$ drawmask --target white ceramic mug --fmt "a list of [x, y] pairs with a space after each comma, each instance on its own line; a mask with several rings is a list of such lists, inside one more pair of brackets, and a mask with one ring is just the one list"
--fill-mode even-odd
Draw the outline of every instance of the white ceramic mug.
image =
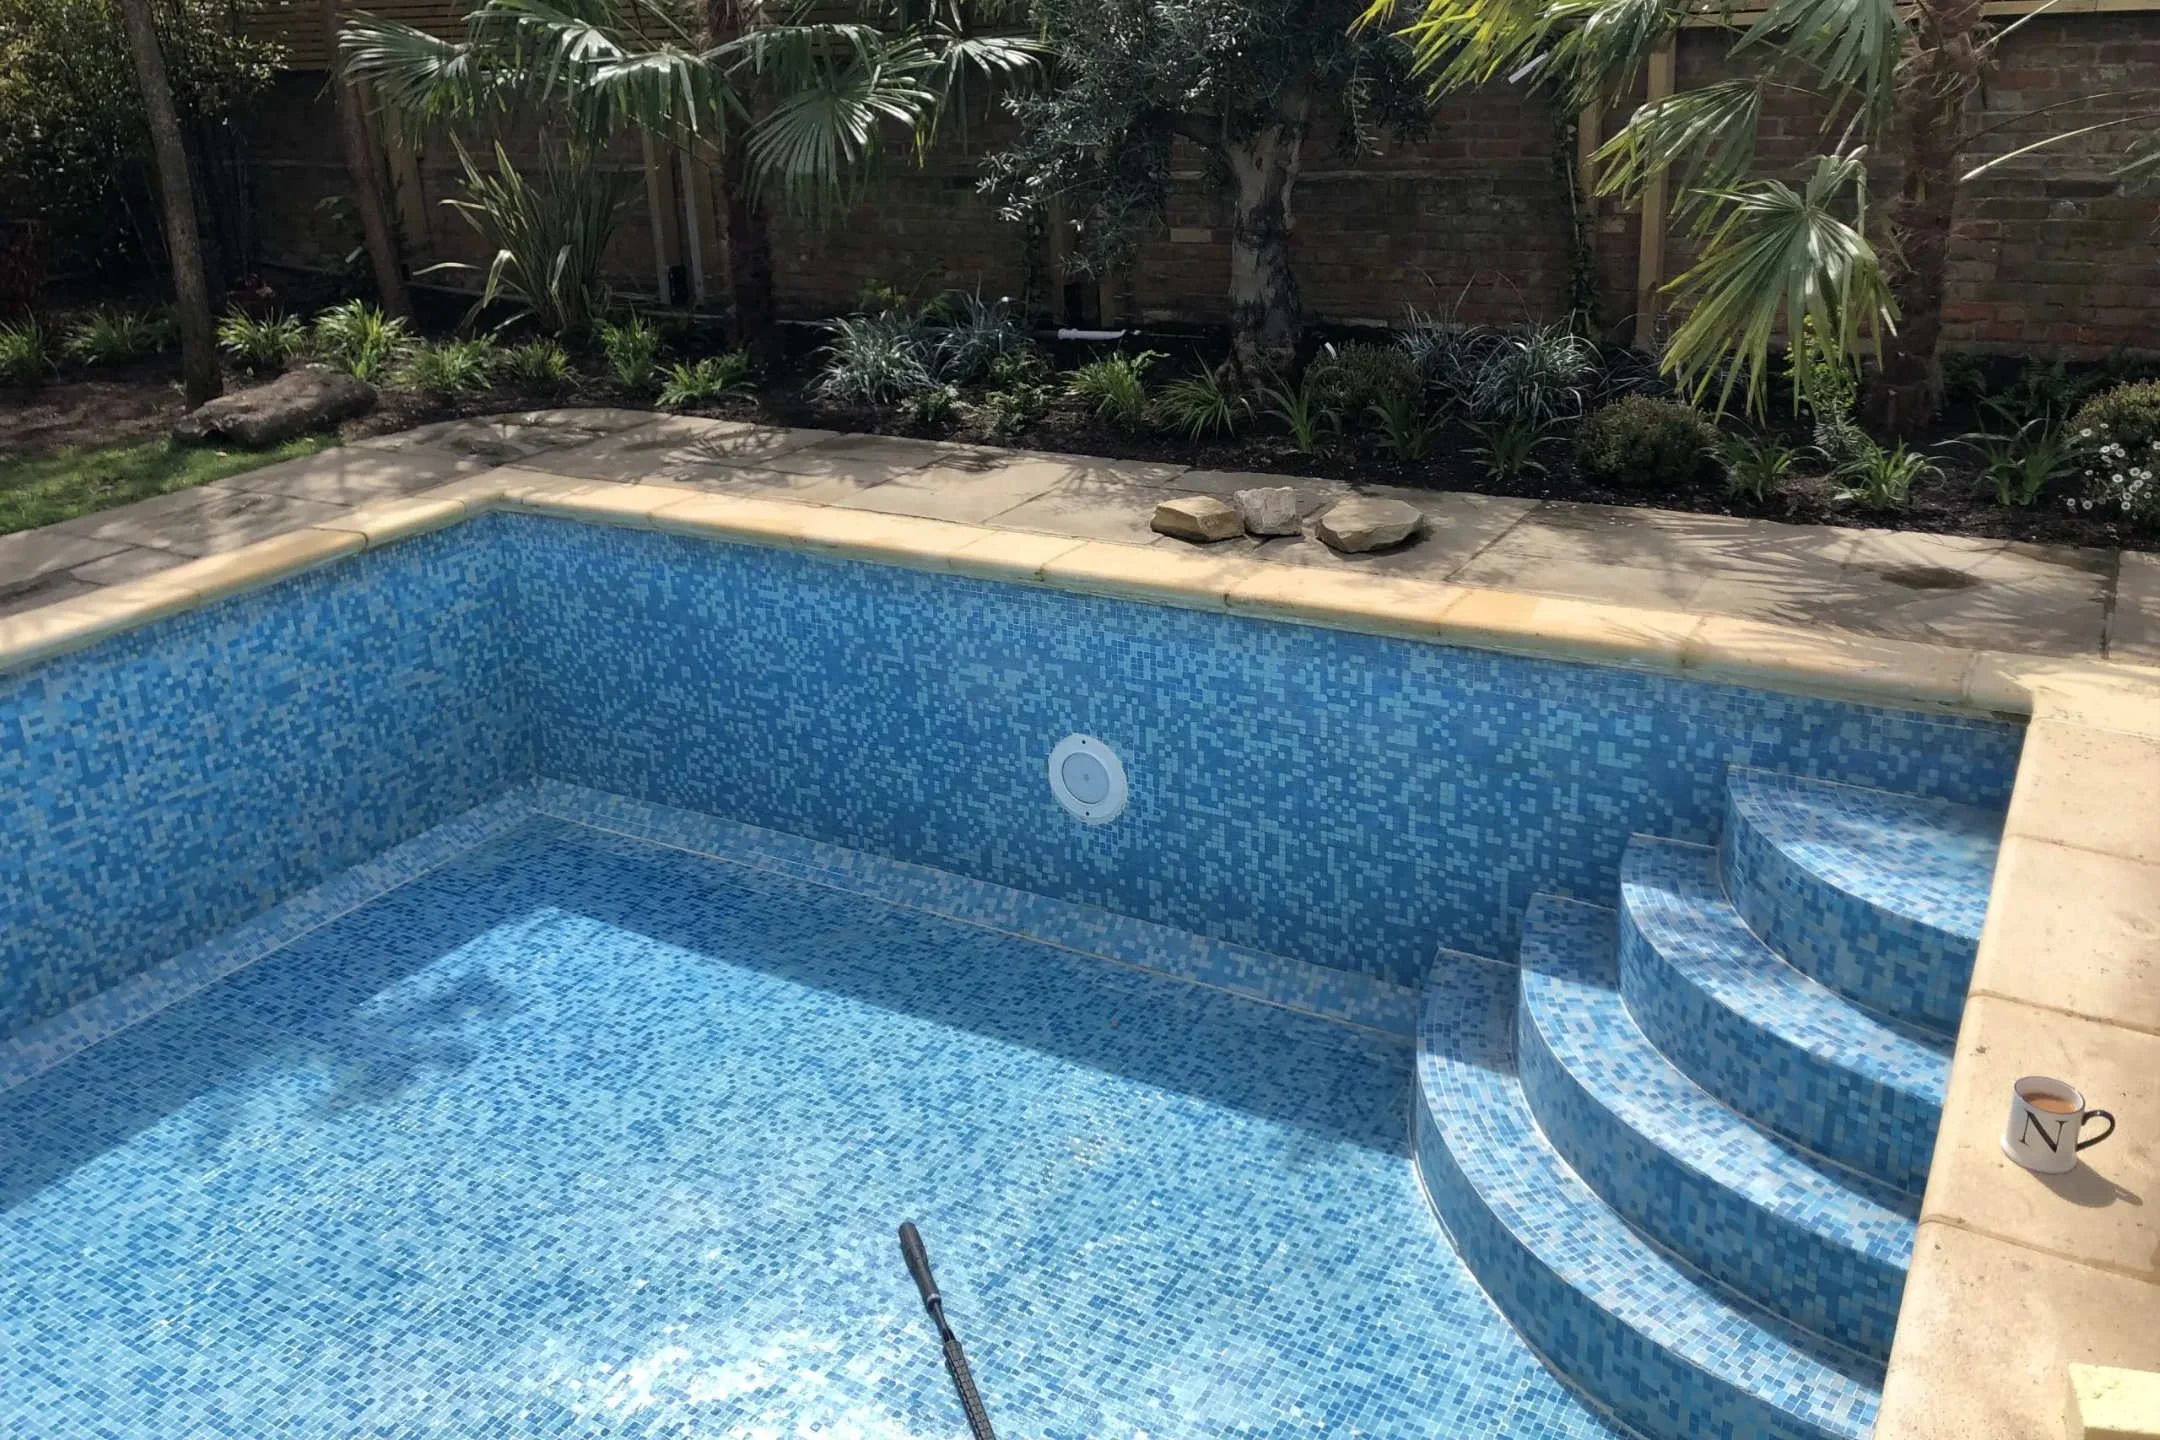
[[[2009, 1119], [2001, 1144], [2006, 1155], [2021, 1166], [2038, 1173], [2063, 1174], [2076, 1168], [2078, 1151], [2099, 1143], [2114, 1133], [2115, 1117], [2106, 1110], [2088, 1108], [2081, 1092], [2066, 1082], [2046, 1076], [2024, 1076], [2014, 1081]], [[2106, 1120], [2107, 1129], [2090, 1138], [2079, 1139], [2082, 1126], [2089, 1117]]]

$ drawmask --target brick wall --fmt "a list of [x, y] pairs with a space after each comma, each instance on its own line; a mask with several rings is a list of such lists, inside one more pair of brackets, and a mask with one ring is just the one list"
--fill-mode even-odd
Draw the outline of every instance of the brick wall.
[[[1294, 200], [1296, 261], [1311, 316], [1330, 322], [1389, 322], [1409, 304], [1482, 322], [1555, 317], [1566, 307], [1569, 265], [1566, 203], [1554, 163], [1555, 123], [1543, 100], [1501, 88], [1444, 103], [1428, 138], [1349, 158], [1335, 148], [1332, 125], [1316, 124]], [[1946, 336], [1952, 349], [2094, 359], [2119, 349], [2160, 352], [2160, 200], [2124, 192], [2105, 172], [2139, 130], [2128, 125], [2018, 159], [1967, 187], [1954, 242]], [[807, 317], [845, 310], [866, 280], [1012, 296], [1046, 275], [1051, 257], [1019, 227], [1003, 222], [975, 186], [981, 160], [1003, 137], [993, 117], [940, 147], [921, 168], [901, 153], [850, 214], [822, 228], [782, 217], [776, 226], [776, 282], [784, 313]], [[2007, 153], [2058, 123], [2068, 127], [2136, 113], [2141, 100], [2160, 93], [2160, 13], [2040, 16], [2011, 37], [1975, 122], [1985, 126], [2027, 109], [2090, 96], [2077, 106], [1991, 134], [1978, 154]], [[1190, 154], [1174, 160], [1180, 179], [1164, 233], [1144, 245], [1130, 271], [1101, 283], [1107, 322], [1219, 322], [1226, 313], [1228, 217]], [[344, 189], [334, 130], [319, 74], [287, 74], [272, 93], [259, 144], [263, 230], [272, 258], [322, 264], [332, 246], [314, 201]], [[1639, 217], [1606, 203], [1594, 220], [1603, 321], [1623, 335], [1635, 310]], [[455, 192], [454, 156], [435, 142], [417, 160], [426, 218], [423, 258], [479, 258], [472, 233], [435, 202]], [[651, 220], [641, 185], [610, 263], [616, 284], [646, 293], [655, 289]], [[1803, 96], [1773, 100], [1765, 120], [1762, 151], [1773, 162], [1799, 157], [1817, 143], [1818, 119]], [[1689, 32], [1677, 55], [1680, 88], [1712, 79], [1723, 69], [1723, 41], [1709, 32]], [[625, 140], [609, 158], [627, 171], [642, 169], [638, 144]], [[1669, 236], [1666, 276], [1686, 266], [1685, 236]]]

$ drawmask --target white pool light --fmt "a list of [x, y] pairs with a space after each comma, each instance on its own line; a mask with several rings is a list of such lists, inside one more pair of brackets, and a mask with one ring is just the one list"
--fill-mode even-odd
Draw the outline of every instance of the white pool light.
[[1049, 781], [1056, 800], [1069, 813], [1086, 824], [1104, 824], [1116, 818], [1126, 807], [1128, 792], [1126, 776], [1120, 759], [1102, 740], [1086, 734], [1073, 734], [1060, 741], [1050, 753], [1048, 764]]

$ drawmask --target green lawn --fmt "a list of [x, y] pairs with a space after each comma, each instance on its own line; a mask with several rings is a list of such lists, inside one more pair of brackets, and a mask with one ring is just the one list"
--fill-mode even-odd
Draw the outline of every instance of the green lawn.
[[64, 450], [26, 458], [0, 457], [0, 535], [46, 525], [148, 497], [181, 490], [280, 461], [314, 453], [337, 444], [335, 436], [307, 436], [272, 449], [260, 451], [176, 445], [164, 439]]

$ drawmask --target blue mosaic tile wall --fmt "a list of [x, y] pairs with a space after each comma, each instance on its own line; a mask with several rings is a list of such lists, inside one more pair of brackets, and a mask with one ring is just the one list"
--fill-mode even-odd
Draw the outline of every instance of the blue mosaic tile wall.
[[[496, 516], [351, 560], [0, 680], [0, 886], [16, 901], [0, 919], [0, 1035], [12, 1035], [536, 775], [858, 849], [1396, 984], [1415, 983], [1438, 947], [1511, 956], [1524, 905], [1535, 890], [1608, 903], [1629, 832], [1714, 840], [1727, 764], [1748, 764], [1988, 806], [2005, 804], [2019, 741], [2011, 728], [1086, 597], [536, 517]], [[1084, 828], [1055, 807], [1044, 777], [1048, 749], [1076, 729], [1117, 747], [1134, 784], [1131, 810], [1113, 826]]]
[[515, 632], [505, 611], [504, 548], [484, 530], [469, 526], [348, 561], [0, 678], [0, 1019], [3, 1038], [256, 916], [274, 903], [485, 801], [531, 770], [529, 731], [512, 685]]
[[[1440, 947], [1511, 957], [1524, 905], [1539, 889], [1610, 905], [1622, 847], [1633, 830], [1707, 843], [1716, 837], [1728, 764], [1752, 765], [1984, 805], [2005, 805], [2020, 738], [2006, 726], [1802, 699], [1601, 668], [1558, 664], [533, 517], [503, 517], [529, 643], [525, 652], [541, 775], [900, 858], [1205, 934], [1231, 943], [1411, 984]], [[1049, 748], [1071, 731], [1095, 733], [1120, 752], [1133, 786], [1131, 808], [1116, 824], [1089, 830], [1059, 811], [1044, 780]]]

